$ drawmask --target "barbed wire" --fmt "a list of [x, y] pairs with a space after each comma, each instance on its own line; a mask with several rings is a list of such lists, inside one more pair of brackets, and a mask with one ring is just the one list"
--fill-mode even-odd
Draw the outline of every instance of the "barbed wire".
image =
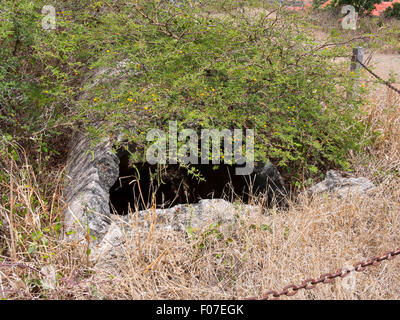
[[272, 290], [266, 292], [260, 297], [250, 297], [245, 300], [275, 300], [279, 298], [284, 295], [288, 296], [292, 296], [296, 294], [300, 289], [304, 289], [309, 290], [315, 288], [317, 284], [322, 283], [330, 283], [339, 277], [343, 278], [347, 276], [352, 272], [361, 272], [367, 269], [367, 267], [380, 265], [382, 261], [387, 260], [391, 260], [400, 254], [400, 248], [392, 251], [387, 252], [381, 256], [377, 256], [368, 260], [354, 264], [352, 268], [343, 268], [334, 273], [328, 273], [322, 274], [319, 278], [315, 279], [311, 278], [305, 280], [299, 285], [294, 285], [292, 284], [285, 287], [280, 292]]
[[355, 56], [355, 61], [358, 63], [366, 70], [377, 79], [382, 83], [389, 87], [389, 88], [393, 90], [397, 93], [400, 94], [400, 90], [396, 88], [388, 81], [383, 79], [378, 75], [371, 70], [363, 63], [356, 57]]

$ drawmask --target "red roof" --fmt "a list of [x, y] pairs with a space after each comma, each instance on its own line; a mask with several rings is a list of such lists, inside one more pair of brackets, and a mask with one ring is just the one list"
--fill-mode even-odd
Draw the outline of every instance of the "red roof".
[[400, 3], [400, 0], [393, 0], [392, 2], [390, 1], [383, 2], [379, 4], [375, 4], [375, 9], [370, 13], [375, 16], [380, 16], [388, 7], [392, 7], [393, 5], [393, 3]]
[[[370, 13], [374, 16], [380, 16], [388, 7], [392, 7], [393, 5], [393, 3], [400, 3], [400, 0], [395, 0], [391, 1], [386, 1], [379, 4], [375, 4], [375, 9]], [[313, 6], [312, 5], [312, 0], [305, 0], [304, 2], [304, 8], [305, 8]], [[331, 0], [329, 0], [327, 1], [321, 5], [321, 8], [324, 8], [331, 3]], [[291, 7], [288, 9], [293, 10], [302, 10], [303, 8], [303, 7]]]

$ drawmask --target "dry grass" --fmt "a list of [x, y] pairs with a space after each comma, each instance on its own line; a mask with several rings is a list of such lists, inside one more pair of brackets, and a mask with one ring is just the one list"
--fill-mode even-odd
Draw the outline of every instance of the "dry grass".
[[[304, 279], [335, 271], [340, 268], [398, 247], [400, 240], [398, 232], [400, 225], [400, 182], [398, 178], [388, 178], [377, 187], [374, 196], [352, 198], [345, 201], [332, 197], [322, 197], [312, 200], [302, 197], [286, 212], [271, 210], [263, 215], [243, 211], [238, 223], [230, 226], [222, 226], [210, 232], [211, 228], [198, 229], [192, 238], [183, 234], [154, 229], [142, 231], [145, 241], [138, 246], [135, 239], [127, 238], [129, 243], [108, 263], [109, 267], [94, 267], [87, 265], [84, 248], [72, 243], [67, 244], [47, 235], [49, 242], [47, 246], [42, 245], [33, 254], [28, 254], [28, 247], [33, 241], [29, 238], [14, 246], [15, 260], [22, 265], [9, 265], [0, 269], [0, 295], [7, 299], [23, 298], [126, 299], [219, 299], [242, 298], [257, 295], [268, 289], [280, 289], [289, 284], [300, 284]], [[400, 262], [398, 258], [361, 273], [355, 273], [356, 283], [354, 288], [346, 289], [340, 279], [331, 284], [320, 284], [315, 290], [299, 292], [294, 298], [301, 299], [400, 299], [399, 284]], [[19, 235], [27, 236], [45, 227], [34, 224], [35, 210], [29, 210], [24, 219], [14, 220], [13, 227], [6, 228], [4, 236], [9, 239], [13, 229], [15, 238]], [[54, 278], [58, 282], [54, 289], [43, 289], [43, 284], [52, 280], [43, 267], [51, 265], [59, 276]], [[51, 213], [48, 207], [45, 212]], [[8, 216], [7, 211], [1, 211]]]
[[[16, 145], [11, 146], [17, 151], [14, 155], [18, 155], [17, 161], [10, 155], [0, 157], [0, 163], [8, 179], [0, 178], [0, 189], [2, 196], [0, 204], [0, 299], [21, 298], [31, 299], [40, 298], [65, 298], [69, 296], [68, 291], [56, 292], [45, 290], [42, 285], [49, 281], [48, 275], [55, 272], [54, 276], [61, 287], [67, 288], [71, 278], [83, 273], [86, 269], [84, 247], [61, 241], [62, 202], [61, 195], [63, 170], [59, 169], [48, 173], [47, 168], [42, 167], [43, 160], [39, 157], [34, 163], [30, 163], [24, 150]], [[37, 176], [35, 172], [41, 173]]]
[[[400, 95], [383, 84], [379, 84], [369, 83], [371, 90], [368, 104], [365, 107], [366, 115], [364, 121], [368, 122], [372, 130], [379, 132], [380, 135], [375, 143], [373, 148], [369, 148], [364, 154], [359, 155], [353, 159], [353, 166], [358, 174], [366, 176], [379, 182], [387, 176], [392, 176], [398, 174], [400, 169]], [[385, 79], [389, 79], [388, 75], [392, 69], [400, 68], [400, 59], [394, 60], [391, 55], [386, 56], [379, 55], [372, 60], [376, 62], [376, 67], [375, 72]], [[400, 89], [400, 75], [397, 75], [395, 87]], [[368, 74], [367, 79], [374, 81], [373, 77]]]
[[[134, 243], [130, 250], [123, 250], [109, 262], [112, 267], [97, 269], [94, 282], [103, 281], [97, 288], [98, 297], [105, 298], [150, 299], [223, 299], [242, 298], [257, 295], [268, 289], [280, 289], [292, 283], [299, 284], [306, 278], [318, 276], [322, 273], [335, 271], [342, 267], [379, 254], [399, 245], [399, 236], [397, 231], [400, 226], [399, 182], [392, 182], [380, 186], [373, 197], [357, 198], [347, 201], [331, 198], [322, 198], [311, 201], [304, 199], [293, 205], [288, 212], [270, 211], [265, 215], [242, 213], [241, 221], [231, 226], [220, 227], [218, 232], [209, 232], [209, 228], [198, 230], [193, 238], [177, 233], [166, 234], [161, 230], [149, 232], [145, 236], [148, 240], [139, 247]], [[400, 261], [395, 260], [378, 267], [356, 274], [356, 286], [351, 290], [347, 290], [338, 279], [335, 284], [321, 285], [313, 291], [298, 292], [297, 299], [396, 299], [400, 296], [398, 290]], [[203, 246], [206, 238], [207, 246]]]

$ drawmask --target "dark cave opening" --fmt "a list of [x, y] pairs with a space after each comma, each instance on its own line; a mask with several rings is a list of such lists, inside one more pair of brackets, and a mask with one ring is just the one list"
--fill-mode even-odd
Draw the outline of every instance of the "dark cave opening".
[[127, 215], [130, 207], [133, 211], [148, 209], [155, 205], [158, 208], [168, 208], [178, 204], [196, 203], [202, 199], [222, 198], [229, 201], [239, 199], [245, 203], [249, 203], [252, 197], [256, 195], [261, 199], [260, 194], [267, 194], [266, 203], [272, 198], [269, 194], [266, 182], [255, 173], [251, 175], [235, 175], [235, 166], [224, 164], [215, 165], [209, 164], [192, 165], [203, 177], [205, 181], [200, 181], [194, 176], [188, 173], [187, 168], [176, 165], [166, 165], [162, 167], [145, 163], [135, 163], [135, 166], [130, 165], [128, 154], [120, 157], [120, 169], [119, 178], [110, 191], [110, 211], [122, 215]]

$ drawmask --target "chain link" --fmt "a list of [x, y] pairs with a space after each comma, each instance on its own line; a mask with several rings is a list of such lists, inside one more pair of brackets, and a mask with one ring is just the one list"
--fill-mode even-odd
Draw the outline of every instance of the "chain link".
[[285, 287], [280, 292], [272, 290], [266, 292], [260, 297], [251, 297], [245, 300], [275, 300], [279, 298], [284, 295], [288, 296], [292, 296], [296, 294], [300, 289], [310, 290], [316, 287], [317, 284], [322, 283], [330, 283], [334, 281], [337, 277], [343, 278], [347, 276], [352, 272], [361, 272], [367, 269], [367, 267], [380, 265], [382, 261], [387, 260], [393, 260], [396, 256], [400, 254], [400, 247], [398, 249], [384, 253], [382, 256], [378, 256], [365, 261], [359, 262], [353, 265], [353, 268], [347, 269], [343, 268], [334, 273], [328, 273], [322, 274], [319, 278], [315, 279], [311, 278], [305, 280], [299, 285], [289, 285]]

